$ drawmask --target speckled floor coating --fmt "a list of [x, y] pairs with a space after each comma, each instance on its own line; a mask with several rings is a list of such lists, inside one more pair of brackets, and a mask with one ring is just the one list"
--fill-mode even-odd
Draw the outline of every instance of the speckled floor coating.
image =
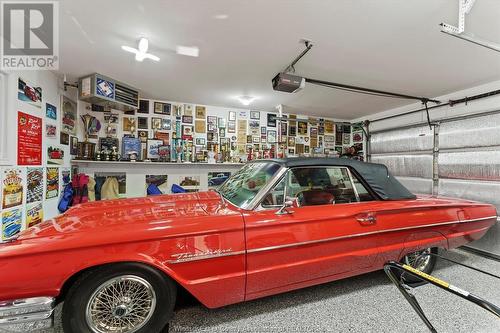
[[[220, 309], [210, 310], [198, 304], [183, 305], [177, 309], [170, 327], [170, 332], [404, 332], [428, 332], [427, 328], [400, 293], [381, 270], [380, 271], [364, 275], [253, 301], [229, 306]], [[414, 289], [416, 297], [438, 332], [500, 332], [500, 320], [491, 314], [471, 303], [429, 285]], [[457, 265], [438, 260], [434, 275], [453, 284], [499, 305], [500, 301], [500, 280], [480, 274]], [[444, 253], [446, 257], [487, 270], [500, 276], [500, 263], [472, 255], [462, 250]], [[44, 331], [44, 333], [61, 333], [60, 306], [56, 313], [56, 322], [53, 330]]]

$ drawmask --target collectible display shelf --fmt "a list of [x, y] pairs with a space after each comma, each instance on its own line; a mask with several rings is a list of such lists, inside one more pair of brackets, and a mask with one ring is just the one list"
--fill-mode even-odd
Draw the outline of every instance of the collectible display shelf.
[[225, 162], [218, 163], [198, 162], [171, 162], [149, 161], [104, 161], [88, 160], [84, 160], [72, 159], [71, 164], [79, 165], [102, 164], [108, 165], [112, 164], [127, 165], [127, 166], [132, 165], [142, 165], [140, 166], [149, 165], [180, 165], [184, 166], [195, 165], [215, 165], [219, 166], [224, 165], [234, 165], [241, 166], [245, 163]]
[[214, 178], [221, 176], [227, 177], [228, 175], [236, 172], [245, 164], [241, 163], [217, 163], [195, 162], [190, 163], [162, 162], [148, 162], [108, 161], [78, 160], [72, 160], [71, 164], [73, 168], [77, 168], [79, 173], [84, 173], [92, 177], [105, 177], [110, 176], [118, 178], [120, 183], [125, 183], [121, 188], [125, 190], [120, 193], [120, 197], [142, 197], [146, 195], [147, 182], [146, 181], [148, 177], [159, 178], [165, 177], [167, 180], [160, 189], [164, 193], [171, 193], [171, 188], [174, 184], [183, 186], [186, 190], [193, 191], [204, 191], [214, 187], [208, 185], [214, 182]]

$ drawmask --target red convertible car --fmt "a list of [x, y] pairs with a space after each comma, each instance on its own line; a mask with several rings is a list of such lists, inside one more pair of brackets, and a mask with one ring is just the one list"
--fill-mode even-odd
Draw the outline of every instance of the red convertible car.
[[497, 220], [497, 211], [492, 205], [464, 200], [413, 195], [390, 174], [385, 166], [343, 159], [297, 158], [293, 159], [253, 161], [244, 166], [215, 191], [93, 202], [71, 208], [64, 214], [26, 230], [15, 240], [0, 246], [0, 327], [17, 328], [28, 322], [33, 328], [50, 325], [53, 308], [56, 303], [64, 301], [62, 315], [64, 332], [160, 332], [172, 317], [178, 290], [185, 290], [210, 309], [381, 269], [388, 260], [402, 261], [428, 273], [433, 269], [435, 256], [416, 256], [423, 251], [454, 248], [482, 237]]

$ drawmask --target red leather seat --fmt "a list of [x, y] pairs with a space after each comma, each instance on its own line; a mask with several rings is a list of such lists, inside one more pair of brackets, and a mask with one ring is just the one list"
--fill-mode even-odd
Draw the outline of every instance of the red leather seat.
[[304, 206], [319, 205], [333, 204], [335, 200], [335, 196], [331, 193], [323, 189], [311, 189], [313, 190], [309, 190], [301, 192], [302, 196], [302, 203], [300, 203]]

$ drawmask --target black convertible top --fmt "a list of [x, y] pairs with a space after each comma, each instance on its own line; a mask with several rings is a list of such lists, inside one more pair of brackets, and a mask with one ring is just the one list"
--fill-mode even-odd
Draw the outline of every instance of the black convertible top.
[[345, 166], [354, 169], [357, 174], [362, 177], [368, 186], [383, 200], [395, 200], [414, 199], [417, 197], [407, 189], [395, 178], [390, 174], [386, 166], [382, 164], [368, 163], [349, 159], [339, 158], [302, 158], [297, 158], [272, 159], [262, 160], [257, 160], [254, 162], [261, 162], [265, 161], [278, 163], [286, 167], [319, 166]]

